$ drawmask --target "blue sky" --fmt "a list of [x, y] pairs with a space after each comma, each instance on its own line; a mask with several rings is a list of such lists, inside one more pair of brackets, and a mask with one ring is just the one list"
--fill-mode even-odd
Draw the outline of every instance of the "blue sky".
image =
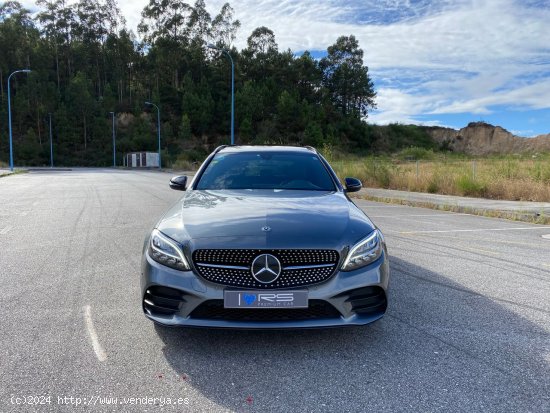
[[[257, 26], [266, 26], [273, 30], [281, 50], [289, 48], [296, 52], [310, 49], [318, 57], [341, 35], [355, 34], [365, 52], [365, 62], [376, 85], [378, 109], [369, 115], [368, 121], [381, 124], [396, 122], [446, 126], [461, 128], [471, 121], [481, 120], [499, 125], [523, 137], [550, 133], [550, 0], [273, 0], [228, 0], [234, 9], [235, 15], [242, 23], [236, 42], [238, 48], [245, 47], [247, 37]], [[136, 29], [142, 10], [149, 0], [118, 0], [130, 28]], [[226, 0], [205, 0], [210, 14], [216, 14]], [[32, 4], [31, 0], [22, 3]]]

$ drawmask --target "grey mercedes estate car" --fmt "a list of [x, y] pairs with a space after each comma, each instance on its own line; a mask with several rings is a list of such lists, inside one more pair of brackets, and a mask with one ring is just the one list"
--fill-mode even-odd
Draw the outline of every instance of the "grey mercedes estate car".
[[222, 146], [215, 150], [205, 161], [189, 184], [185, 176], [174, 177], [170, 182], [170, 188], [185, 191], [184, 196], [161, 218], [145, 241], [142, 260], [141, 295], [144, 314], [156, 323], [167, 326], [258, 329], [317, 328], [368, 324], [381, 318], [386, 311], [389, 270], [386, 246], [382, 233], [347, 195], [361, 189], [361, 181], [347, 177], [343, 186], [326, 160], [314, 148], [274, 146]]

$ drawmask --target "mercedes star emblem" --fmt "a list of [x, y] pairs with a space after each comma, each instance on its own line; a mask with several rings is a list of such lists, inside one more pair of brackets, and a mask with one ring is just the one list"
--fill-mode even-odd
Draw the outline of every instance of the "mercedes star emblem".
[[270, 254], [263, 254], [256, 257], [252, 263], [251, 270], [253, 277], [259, 282], [264, 284], [268, 284], [273, 282], [280, 276], [281, 272], [281, 264], [279, 260], [274, 256]]

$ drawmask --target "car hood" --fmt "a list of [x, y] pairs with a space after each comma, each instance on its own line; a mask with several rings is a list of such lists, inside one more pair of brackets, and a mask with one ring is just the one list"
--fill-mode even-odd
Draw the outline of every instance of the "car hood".
[[165, 214], [157, 226], [159, 230], [182, 244], [191, 243], [195, 248], [207, 246], [212, 248], [307, 248], [337, 246], [347, 242], [348, 237], [353, 242], [375, 229], [372, 223], [343, 193], [330, 192], [276, 190], [255, 190], [223, 191], [193, 190], [187, 192], [185, 196]]

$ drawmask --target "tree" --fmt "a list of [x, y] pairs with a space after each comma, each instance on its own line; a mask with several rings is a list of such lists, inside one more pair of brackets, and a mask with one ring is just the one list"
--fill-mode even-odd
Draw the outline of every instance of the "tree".
[[215, 103], [212, 97], [209, 86], [206, 82], [202, 82], [197, 85], [195, 85], [190, 76], [186, 76], [184, 80], [184, 90], [182, 106], [185, 112], [189, 114], [192, 131], [197, 135], [200, 136], [207, 132], [211, 124], [212, 118], [212, 114], [214, 111]]
[[296, 95], [285, 90], [284, 90], [279, 97], [277, 104], [277, 114], [279, 123], [282, 131], [292, 132], [296, 132], [303, 130], [302, 119], [302, 105], [296, 100]]
[[77, 15], [74, 7], [66, 4], [66, 0], [37, 0], [37, 5], [44, 7], [46, 9], [38, 13], [36, 18], [41, 28], [43, 34], [49, 42], [54, 51], [57, 88], [59, 94], [63, 79], [72, 76], [72, 48], [73, 30], [77, 24]]
[[323, 73], [318, 63], [311, 55], [309, 51], [305, 51], [301, 56], [293, 61], [293, 72], [295, 77], [296, 87], [300, 97], [310, 103], [319, 103], [321, 96], [321, 90], [323, 79]]
[[332, 101], [341, 111], [345, 115], [351, 115], [357, 117], [367, 117], [369, 108], [374, 108], [376, 94], [373, 83], [368, 74], [368, 67], [363, 65], [363, 50], [359, 48], [358, 42], [352, 34], [351, 36], [342, 36], [337, 39], [336, 43], [328, 48], [328, 55], [322, 59], [320, 65], [324, 73], [324, 83], [328, 90]]
[[184, 1], [180, 0], [150, 0], [148, 5], [144, 9], [142, 13], [142, 19], [138, 27], [138, 31], [144, 35], [147, 42], [152, 43], [162, 38], [168, 38], [174, 41], [182, 41], [188, 38], [189, 30], [189, 20], [193, 11], [191, 6]]
[[83, 72], [78, 72], [74, 78], [71, 81], [67, 90], [67, 94], [66, 99], [69, 105], [82, 120], [82, 125], [84, 149], [85, 151], [87, 149], [88, 135], [88, 120], [93, 111], [94, 101], [89, 90], [89, 82], [86, 76]]
[[42, 27], [42, 33], [50, 43], [54, 51], [57, 89], [58, 93], [60, 92], [61, 82], [59, 55], [59, 49], [64, 40], [63, 31], [63, 27], [67, 24], [63, 22], [64, 14], [64, 2], [60, 1], [37, 0], [37, 5], [45, 7], [45, 9], [37, 15], [37, 19]]
[[226, 2], [222, 7], [219, 13], [212, 22], [212, 37], [215, 44], [223, 48], [229, 48], [236, 37], [236, 33], [240, 26], [239, 20], [234, 20], [234, 9]]
[[182, 116], [179, 134], [178, 135], [180, 139], [184, 141], [188, 141], [190, 140], [192, 136], [191, 129], [191, 125], [189, 116], [185, 113]]
[[321, 126], [316, 122], [309, 122], [304, 132], [304, 144], [312, 146], [319, 148], [323, 145], [324, 140], [323, 133]]
[[236, 94], [236, 105], [239, 109], [237, 114], [240, 119], [248, 119], [252, 122], [257, 122], [266, 116], [264, 102], [265, 91], [263, 87], [251, 81], [246, 81], [243, 86], [239, 88]]
[[0, 22], [4, 22], [9, 19], [13, 19], [19, 24], [23, 26], [30, 27], [34, 24], [30, 16], [30, 11], [22, 6], [20, 2], [14, 1], [8, 1], [0, 5]]
[[264, 26], [255, 29], [252, 33], [247, 39], [248, 51], [251, 53], [252, 57], [257, 57], [263, 55], [267, 55], [275, 53], [278, 51], [278, 48], [273, 31]]
[[29, 10], [25, 8], [19, 3], [15, 1], [8, 1], [0, 5], [0, 84], [2, 84], [0, 92], [3, 98], [4, 94], [4, 82], [10, 72], [16, 68], [30, 67], [30, 56], [35, 43], [38, 38], [38, 33], [31, 18]]
[[202, 45], [210, 42], [212, 30], [212, 20], [210, 14], [207, 12], [204, 0], [197, 0], [190, 14], [188, 25], [191, 39], [196, 43]]
[[[251, 33], [243, 51], [232, 46], [240, 24], [228, 2], [224, 4], [216, 15], [210, 14], [207, 0], [149, 0], [143, 11], [139, 30], [143, 35], [142, 42], [126, 27], [115, 0], [37, 0], [38, 11], [31, 13], [17, 1], [0, 2], [0, 119], [7, 119], [6, 78], [13, 70], [28, 67], [33, 70], [27, 77], [17, 76], [11, 81], [13, 133], [18, 163], [41, 164], [49, 157], [47, 138], [47, 114], [52, 112], [56, 165], [106, 165], [110, 163], [111, 142], [109, 112], [117, 112], [117, 148], [121, 151], [156, 150], [156, 117], [145, 113], [144, 102], [150, 100], [162, 106], [163, 150], [169, 155], [166, 159], [176, 159], [182, 150], [194, 150], [195, 157], [200, 158], [214, 145], [227, 141], [230, 121], [231, 73], [228, 60], [205, 47], [208, 41], [229, 50], [235, 64], [236, 132], [242, 142], [261, 143], [310, 143], [320, 146], [330, 140], [346, 148], [363, 148], [369, 145], [373, 135], [363, 119], [374, 103], [374, 92], [367, 68], [363, 64], [363, 54], [353, 36], [340, 38], [328, 51], [327, 57], [320, 62], [307, 52], [298, 56], [291, 50], [280, 51], [273, 31], [266, 27], [258, 27]], [[8, 157], [7, 122], [0, 122], [0, 160]]]

